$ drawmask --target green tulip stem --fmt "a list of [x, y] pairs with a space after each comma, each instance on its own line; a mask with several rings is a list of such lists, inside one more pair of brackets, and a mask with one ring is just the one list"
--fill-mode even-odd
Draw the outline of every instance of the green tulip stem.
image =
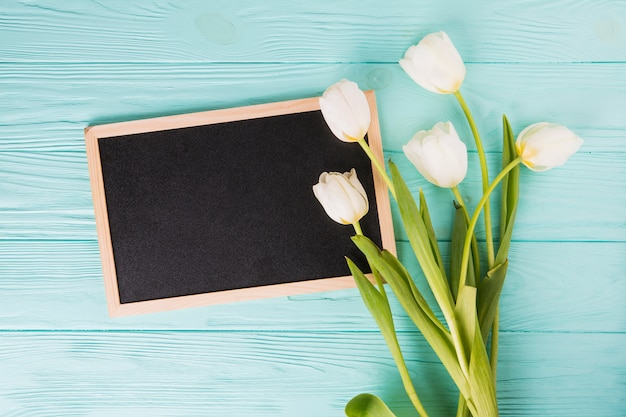
[[[479, 278], [480, 274], [480, 260], [478, 244], [475, 237], [473, 235], [472, 240], [472, 246], [471, 246], [473, 262], [475, 277]], [[463, 212], [465, 219], [467, 225], [470, 221], [469, 213], [464, 203], [464, 200], [457, 186], [451, 187], [451, 189], [455, 197]]]
[[[394, 334], [394, 342], [399, 352], [399, 356], [394, 358], [406, 392], [420, 417], [429, 417], [419, 398], [413, 384], [405, 362], [400, 350], [396, 336]], [[370, 267], [376, 280], [379, 291], [388, 305], [388, 298], [381, 277], [370, 262]], [[362, 229], [359, 222], [357, 221], [352, 224], [357, 235], [363, 235]]]
[[[474, 137], [477, 150], [481, 169], [482, 187], [483, 194], [486, 193], [489, 185], [489, 181], [487, 165], [485, 153], [479, 133], [471, 112], [459, 89], [454, 94], [460, 105], [468, 121], [471, 130]], [[484, 214], [486, 241], [487, 251], [488, 267], [489, 269], [493, 268], [495, 260], [495, 255], [493, 239], [493, 234], [491, 224], [491, 212], [488, 198], [484, 206]]]
[[395, 189], [391, 180], [383, 167], [378, 159], [373, 153], [371, 149], [367, 143], [364, 138], [362, 138], [357, 140], [357, 141], [371, 161], [374, 166], [377, 170], [387, 185], [388, 188], [395, 199], [396, 197]]
[[[362, 236], [364, 235], [360, 224], [358, 220], [352, 224], [353, 227], [355, 231], [356, 235]], [[380, 293], [382, 294], [386, 301], [387, 301], [387, 297], [383, 284], [381, 280], [377, 278], [377, 282], [379, 289]], [[374, 268], [368, 260], [369, 265], [370, 263], [370, 268], [372, 269], [372, 273], [374, 273]]]
[[522, 162], [522, 157], [518, 157], [512, 161], [499, 173], [487, 189], [478, 203], [474, 213], [468, 225], [467, 233], [465, 239], [463, 248], [461, 266], [459, 284], [459, 293], [465, 284], [469, 259], [470, 248], [475, 227], [481, 211], [486, 206], [491, 194], [510, 171]]

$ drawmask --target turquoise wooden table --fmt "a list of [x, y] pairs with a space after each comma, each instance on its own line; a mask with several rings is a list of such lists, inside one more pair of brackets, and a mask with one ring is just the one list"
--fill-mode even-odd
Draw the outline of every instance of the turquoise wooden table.
[[[413, 190], [421, 185], [432, 203], [438, 236], [449, 236], [450, 194], [427, 185], [404, 157], [400, 148], [416, 130], [431, 128], [438, 121], [453, 120], [463, 138], [471, 137], [461, 111], [452, 97], [432, 94], [415, 85], [397, 64], [406, 49], [430, 31], [446, 30], [467, 63], [468, 74], [462, 90], [474, 111], [491, 162], [500, 160], [501, 115], [506, 112], [516, 133], [531, 123], [544, 120], [566, 125], [586, 141], [565, 166], [542, 174], [522, 171], [522, 197], [501, 307], [501, 336], [498, 395], [503, 416], [626, 416], [626, 56], [626, 3], [620, 0], [496, 1], [314, 1], [298, 3], [278, 0], [230, 2], [3, 0], [0, 5], [0, 416], [341, 416], [346, 402], [361, 391], [380, 395], [400, 417], [414, 415], [381, 335], [355, 289], [111, 319], [107, 313], [82, 129], [89, 125], [315, 96], [340, 78], [348, 78], [377, 93], [385, 156], [396, 161]], [[457, 395], [445, 372], [397, 303], [391, 301], [409, 367], [431, 416], [454, 416]], [[470, 206], [478, 200], [479, 174], [472, 150], [470, 175], [461, 187]], [[395, 223], [399, 257], [419, 276], [400, 222]]]

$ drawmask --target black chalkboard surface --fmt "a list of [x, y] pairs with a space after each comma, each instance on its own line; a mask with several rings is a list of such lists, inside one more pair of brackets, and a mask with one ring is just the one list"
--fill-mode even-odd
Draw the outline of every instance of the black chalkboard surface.
[[[342, 142], [333, 136], [321, 115], [317, 98], [90, 127], [85, 130], [98, 232], [110, 315], [115, 316], [264, 297], [320, 291], [354, 286], [343, 256], [348, 256], [366, 271], [367, 263], [349, 239], [355, 233], [351, 227], [338, 224], [327, 217], [311, 189], [323, 171], [347, 172], [354, 167], [370, 198], [370, 210], [361, 222], [365, 234], [380, 245], [393, 250], [394, 243], [388, 197], [382, 181], [372, 169], [370, 161], [357, 144]], [[377, 123], [372, 123], [368, 140], [377, 154], [382, 157]], [[373, 93], [368, 93], [368, 98], [375, 109]]]

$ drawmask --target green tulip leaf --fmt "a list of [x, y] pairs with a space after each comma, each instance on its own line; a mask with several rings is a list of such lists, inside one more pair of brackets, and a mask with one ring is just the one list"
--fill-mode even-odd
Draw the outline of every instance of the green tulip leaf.
[[345, 413], [347, 417], [397, 417], [380, 398], [372, 394], [365, 393], [363, 394], [359, 394], [349, 401], [345, 408]]
[[402, 178], [397, 167], [394, 163], [389, 162], [389, 165], [395, 189], [398, 206], [402, 221], [410, 243], [416, 257], [441, 310], [446, 318], [452, 318], [454, 304], [451, 292], [446, 278], [442, 273], [436, 258], [433, 253], [428, 232], [418, 208], [406, 184]]
[[464, 395], [470, 394], [466, 379], [460, 367], [452, 339], [449, 333], [437, 318], [413, 282], [409, 274], [393, 254], [387, 251], [380, 251], [376, 245], [368, 238], [362, 235], [351, 238], [355, 244], [367, 258], [371, 265], [379, 271], [389, 285], [409, 317], [420, 331], [433, 349], [452, 378]]
[[382, 251], [368, 238], [364, 236], [354, 236], [352, 239], [357, 247], [361, 250], [373, 267], [379, 271], [390, 286], [396, 296], [405, 310], [416, 308], [419, 310], [419, 314], [428, 319], [440, 329], [445, 332], [447, 331], [436, 316], [404, 267], [396, 257], [386, 250]]
[[484, 343], [478, 326], [475, 326], [476, 330], [474, 334], [473, 343], [469, 365], [469, 381], [471, 392], [471, 401], [467, 403], [471, 411], [474, 406], [477, 411], [471, 413], [476, 416], [497, 417], [499, 416], [495, 391], [495, 383]]
[[391, 310], [386, 296], [379, 292], [371, 282], [367, 278], [361, 270], [356, 266], [352, 260], [346, 258], [350, 270], [354, 278], [364, 303], [377, 323], [395, 359], [397, 353], [401, 357], [399, 347], [396, 336]]
[[502, 289], [504, 285], [508, 264], [505, 259], [504, 263], [499, 264], [487, 273], [487, 275], [481, 282], [478, 287], [476, 304], [477, 308], [479, 323], [483, 339], [485, 342], [495, 318]]
[[419, 211], [427, 231], [432, 252], [435, 259], [440, 268], [442, 276], [446, 277], [446, 273], [445, 268], [434, 229], [431, 219], [426, 199], [422, 189], [420, 187], [419, 194]]
[[[501, 212], [500, 221], [500, 246], [496, 255], [495, 264], [501, 264], [507, 259], [508, 255], [518, 203], [519, 195], [519, 180], [520, 172], [519, 165], [510, 171], [502, 182]], [[503, 169], [517, 157], [517, 153], [515, 145], [515, 137], [506, 115], [503, 115], [503, 141], [502, 164]]]
[[476, 288], [466, 285], [461, 288], [455, 308], [455, 315], [456, 323], [459, 329], [464, 352], [467, 361], [469, 361], [474, 343], [474, 337], [476, 330], [477, 317], [476, 306]]
[[396, 272], [393, 276], [403, 281], [410, 289], [415, 301], [421, 309], [424, 314], [438, 327], [445, 333], [447, 330], [441, 322], [436, 316], [430, 306], [417, 287], [409, 273], [395, 256], [387, 250], [383, 250], [381, 254], [383, 261], [387, 262], [388, 266]]
[[[460, 277], [463, 248], [467, 232], [467, 223], [463, 208], [460, 206], [456, 206], [451, 242], [450, 267], [450, 286], [453, 296], [456, 302], [458, 295], [458, 289]], [[476, 279], [474, 267], [473, 256], [469, 258], [466, 280], [466, 284], [475, 286]]]
[[[363, 273], [350, 259], [346, 258], [351, 272], [357, 284], [363, 300], [371, 314], [374, 318], [386, 342], [398, 369], [406, 391], [414, 404], [419, 407], [423, 408], [419, 399], [415, 391], [399, 345], [393, 321], [392, 313], [390, 309], [388, 301], [381, 283], [381, 291], [379, 292]], [[378, 279], [378, 283], [382, 282]]]

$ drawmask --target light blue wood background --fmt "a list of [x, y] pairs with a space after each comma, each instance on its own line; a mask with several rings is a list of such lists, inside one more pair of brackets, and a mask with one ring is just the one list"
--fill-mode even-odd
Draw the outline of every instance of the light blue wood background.
[[[567, 125], [586, 141], [566, 166], [543, 174], [522, 172], [522, 197], [501, 310], [501, 357], [497, 387], [503, 416], [626, 416], [626, 51], [626, 4], [623, 0], [441, 1], [162, 1], [1, 0], [0, 5], [0, 416], [341, 416], [346, 402], [360, 392], [373, 392], [383, 397], [400, 416], [414, 415], [379, 332], [354, 290], [183, 310], [114, 320], [107, 317], [82, 128], [94, 124], [314, 96], [342, 77], [353, 79], [364, 89], [376, 89], [386, 157], [395, 159], [413, 189], [423, 186], [435, 213], [437, 231], [445, 243], [449, 229], [451, 195], [426, 185], [401, 154], [401, 146], [416, 130], [429, 128], [437, 121], [452, 120], [466, 139], [470, 134], [454, 98], [431, 94], [413, 84], [397, 65], [406, 48], [431, 31], [446, 30], [467, 63], [468, 75], [462, 89], [474, 111], [493, 165], [499, 162], [502, 112], [508, 115], [516, 133], [529, 124], [543, 120]], [[427, 346], [394, 301], [400, 337], [412, 372], [431, 416], [453, 416], [457, 394]], [[477, 201], [478, 171], [475, 162], [462, 188], [470, 206]], [[396, 225], [399, 256], [420, 279], [402, 230]]]

